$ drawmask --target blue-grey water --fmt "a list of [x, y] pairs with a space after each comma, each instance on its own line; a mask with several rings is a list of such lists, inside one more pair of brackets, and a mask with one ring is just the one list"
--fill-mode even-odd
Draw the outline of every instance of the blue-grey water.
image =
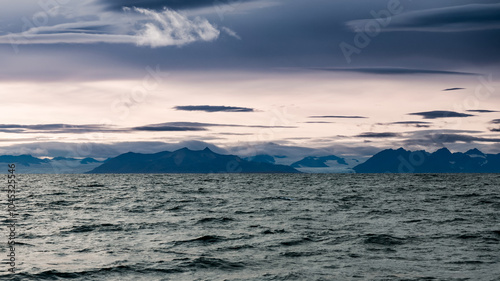
[[3, 197], [0, 217], [4, 223], [0, 230], [2, 260], [0, 280], [304, 280], [500, 280], [500, 174], [438, 175], [328, 175], [308, 174], [286, 175], [208, 174], [204, 175], [20, 175], [16, 201], [18, 213], [16, 247], [17, 271], [15, 275], [6, 272], [7, 202]]

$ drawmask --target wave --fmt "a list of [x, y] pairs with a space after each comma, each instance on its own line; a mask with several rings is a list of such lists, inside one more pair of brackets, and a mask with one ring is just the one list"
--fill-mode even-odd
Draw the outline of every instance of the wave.
[[287, 232], [283, 229], [279, 229], [273, 230], [268, 229], [263, 231], [260, 233], [265, 234], [279, 234]]
[[104, 224], [100, 224], [84, 225], [74, 226], [70, 229], [69, 230], [61, 231], [63, 233], [78, 233], [96, 231], [104, 231], [102, 232], [111, 231], [123, 231], [123, 227], [119, 225], [112, 224], [106, 223], [102, 223]]
[[406, 243], [406, 239], [400, 238], [393, 236], [385, 234], [367, 234], [365, 240], [364, 238], [364, 243], [367, 244], [373, 244], [387, 246], [401, 245]]
[[95, 280], [106, 280], [106, 277], [112, 275], [117, 275], [121, 276], [134, 274], [135, 273], [143, 275], [148, 274], [154, 274], [177, 273], [184, 272], [184, 270], [177, 268], [145, 268], [137, 266], [119, 265], [119, 266], [74, 272], [66, 272], [55, 270], [49, 270], [33, 274], [21, 272], [11, 277], [9, 280], [15, 281], [38, 280], [48, 280], [71, 279], [88, 280], [88, 278], [92, 278]]
[[94, 183], [88, 183], [90, 184], [82, 185], [77, 186], [79, 187], [105, 187], [105, 185], [104, 184]]
[[310, 238], [307, 237], [303, 238], [294, 240], [284, 241], [280, 243], [281, 245], [286, 246], [292, 246], [299, 245], [305, 243], [311, 242], [314, 241]]
[[200, 257], [195, 259], [188, 262], [186, 262], [181, 266], [189, 268], [206, 269], [213, 269], [234, 270], [241, 269], [245, 267], [246, 266], [244, 263], [240, 262], [234, 262], [216, 258], [202, 257]]
[[196, 224], [210, 223], [214, 222], [221, 223], [225, 223], [229, 222], [234, 221], [234, 219], [229, 217], [207, 217], [209, 218], [204, 218], [197, 221]]
[[179, 245], [187, 243], [198, 243], [207, 244], [216, 243], [229, 240], [226, 237], [214, 235], [204, 235], [206, 236], [201, 236], [193, 239], [177, 241], [174, 242], [175, 245]]

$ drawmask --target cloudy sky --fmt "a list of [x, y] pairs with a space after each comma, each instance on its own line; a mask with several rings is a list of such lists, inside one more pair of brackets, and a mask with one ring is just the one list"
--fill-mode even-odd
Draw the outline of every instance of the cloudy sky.
[[385, 148], [427, 149], [431, 151], [444, 146], [459, 152], [475, 147], [490, 153], [500, 153], [500, 4], [496, 1], [441, 0], [433, 1], [387, 0], [163, 0], [39, 0], [3, 1], [0, 13], [0, 91], [1, 98], [0, 154], [32, 154], [37, 156], [108, 157], [127, 151], [152, 152], [188, 146], [199, 149], [208, 144], [223, 151], [245, 155], [260, 153], [285, 154], [290, 152], [366, 156]]

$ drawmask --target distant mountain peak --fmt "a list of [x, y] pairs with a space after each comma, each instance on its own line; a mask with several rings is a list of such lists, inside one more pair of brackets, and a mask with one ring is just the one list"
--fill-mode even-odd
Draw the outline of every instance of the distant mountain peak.
[[476, 148], [472, 149], [471, 149], [464, 153], [467, 155], [476, 155], [485, 156], [485, 154]]
[[448, 148], [444, 147], [442, 148], [441, 148], [434, 152], [433, 154], [449, 155], [451, 155], [452, 154], [450, 150]]

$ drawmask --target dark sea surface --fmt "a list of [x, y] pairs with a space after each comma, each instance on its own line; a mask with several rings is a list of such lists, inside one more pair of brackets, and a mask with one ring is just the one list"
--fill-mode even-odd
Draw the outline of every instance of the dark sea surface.
[[0, 211], [2, 256], [0, 280], [306, 280], [500, 280], [500, 174], [419, 175], [285, 174], [127, 175], [18, 175], [18, 192], [16, 202], [18, 212], [16, 250], [18, 274], [7, 274], [7, 204], [4, 190]]

